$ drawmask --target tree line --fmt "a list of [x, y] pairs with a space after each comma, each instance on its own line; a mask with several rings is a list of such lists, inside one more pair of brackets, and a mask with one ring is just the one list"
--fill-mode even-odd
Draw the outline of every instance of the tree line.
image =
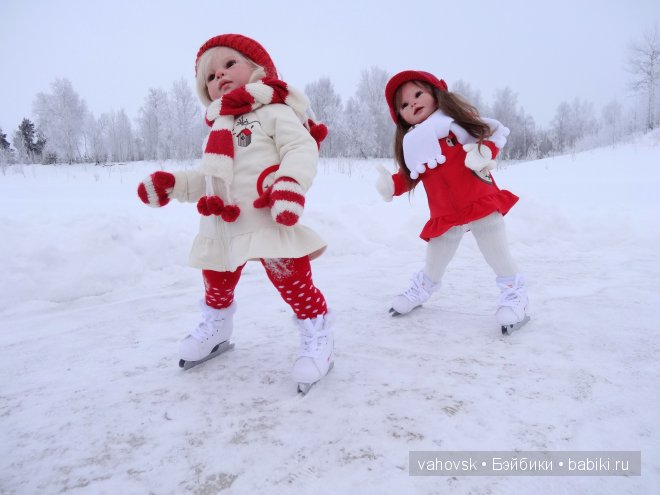
[[[0, 128], [0, 163], [96, 163], [175, 159], [195, 159], [202, 156], [201, 144], [208, 130], [203, 117], [203, 111], [185, 78], [175, 82], [169, 90], [150, 88], [133, 123], [123, 109], [102, 114], [98, 119], [93, 115], [67, 79], [58, 79], [51, 84], [51, 93], [38, 93], [33, 103], [34, 123], [26, 117], [14, 132], [10, 142]], [[500, 156], [504, 159], [534, 159], [616, 142], [633, 133], [654, 129], [660, 122], [660, 108], [656, 97], [660, 83], [660, 38], [657, 26], [629, 46], [627, 64], [632, 94], [637, 98], [629, 109], [614, 99], [597, 113], [592, 103], [579, 99], [559, 103], [549, 127], [540, 127], [518, 102], [516, 93], [508, 87], [496, 91], [492, 102], [486, 102], [480, 92], [464, 81], [457, 81], [450, 89], [472, 103], [482, 114], [499, 120], [512, 130], [508, 142]], [[317, 120], [324, 122], [330, 131], [321, 148], [321, 157], [383, 158], [392, 156], [392, 143], [394, 130], [383, 94], [385, 85], [391, 74], [377, 66], [363, 70], [354, 96], [343, 103], [330, 78], [323, 78], [304, 86]]]

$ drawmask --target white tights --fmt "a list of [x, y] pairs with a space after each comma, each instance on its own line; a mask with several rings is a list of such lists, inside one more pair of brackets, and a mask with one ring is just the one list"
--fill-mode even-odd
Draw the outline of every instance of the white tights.
[[426, 254], [425, 274], [434, 282], [439, 282], [456, 251], [465, 232], [472, 231], [480, 250], [486, 261], [499, 278], [517, 275], [518, 270], [509, 249], [503, 216], [497, 211], [485, 217], [467, 224], [453, 227], [442, 235], [432, 239], [428, 242]]

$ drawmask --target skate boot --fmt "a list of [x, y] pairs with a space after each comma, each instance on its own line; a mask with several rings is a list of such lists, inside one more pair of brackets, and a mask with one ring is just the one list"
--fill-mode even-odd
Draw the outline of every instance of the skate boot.
[[429, 299], [432, 293], [439, 289], [440, 283], [435, 283], [426, 276], [422, 270], [412, 276], [410, 287], [401, 294], [397, 295], [392, 302], [389, 312], [394, 316], [404, 315], [416, 308], [420, 306]]
[[334, 318], [332, 314], [328, 314], [309, 319], [296, 319], [300, 334], [300, 348], [299, 355], [292, 368], [292, 377], [298, 384], [298, 392], [305, 395], [311, 387], [328, 373], [334, 365], [334, 340], [332, 326]]
[[200, 306], [202, 313], [202, 320], [190, 334], [180, 341], [179, 349], [180, 359], [179, 366], [186, 370], [218, 355], [233, 347], [229, 342], [233, 328], [233, 315], [236, 309], [236, 303], [232, 303], [228, 308], [220, 309], [211, 308], [202, 300]]
[[526, 315], [526, 311], [528, 303], [528, 297], [525, 288], [525, 279], [523, 275], [519, 274], [511, 277], [497, 277], [496, 282], [501, 292], [498, 303], [498, 308], [496, 314], [496, 318], [501, 327], [502, 334], [509, 334], [513, 331], [518, 329], [523, 325], [528, 322], [530, 318]]

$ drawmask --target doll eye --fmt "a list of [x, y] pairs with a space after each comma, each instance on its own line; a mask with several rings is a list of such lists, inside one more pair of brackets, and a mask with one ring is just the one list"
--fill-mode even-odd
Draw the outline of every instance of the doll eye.
[[234, 59], [227, 61], [226, 65], [225, 63], [225, 68], [229, 69], [237, 63], [236, 60], [232, 60]]
[[207, 82], [210, 82], [214, 80], [215, 79], [215, 75], [213, 74], [209, 74], [207, 78]]
[[419, 98], [423, 93], [421, 90], [415, 93], [415, 98]]
[[408, 103], [405, 103], [401, 104], [401, 110], [404, 110], [408, 105]]

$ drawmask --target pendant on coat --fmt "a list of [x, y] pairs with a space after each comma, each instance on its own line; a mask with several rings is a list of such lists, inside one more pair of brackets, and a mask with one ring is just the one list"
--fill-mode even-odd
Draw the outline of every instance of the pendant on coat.
[[236, 140], [237, 145], [241, 147], [248, 147], [251, 143], [252, 133], [253, 133], [252, 129], [254, 129], [255, 125], [260, 125], [260, 121], [248, 121], [245, 117], [241, 116], [235, 121], [233, 131], [232, 133]]
[[477, 178], [482, 181], [488, 184], [492, 185], [493, 183], [493, 179], [489, 169], [483, 168], [485, 169], [483, 169], [479, 171], [472, 171]]

